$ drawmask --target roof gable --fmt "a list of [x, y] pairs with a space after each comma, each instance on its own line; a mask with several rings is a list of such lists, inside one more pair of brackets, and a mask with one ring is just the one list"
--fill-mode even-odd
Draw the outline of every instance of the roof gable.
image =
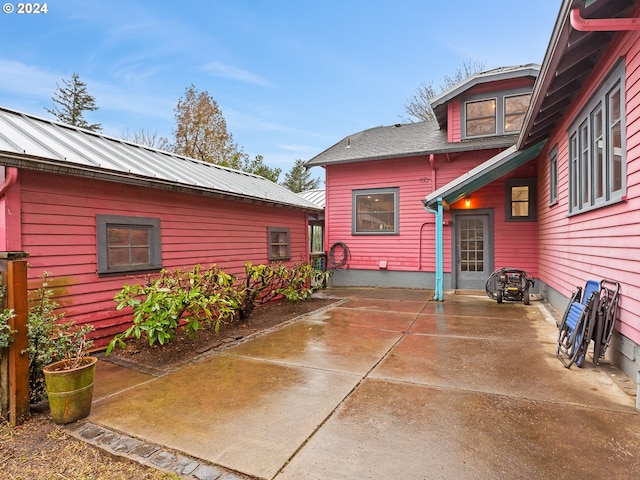
[[277, 184], [259, 176], [132, 143], [68, 125], [6, 109], [0, 107], [0, 165], [39, 170], [100, 179], [110, 181], [221, 197], [315, 211], [319, 209], [316, 205]]
[[532, 63], [518, 66], [502, 67], [478, 73], [469, 77], [438, 95], [430, 100], [430, 103], [439, 126], [443, 129], [447, 129], [448, 113], [447, 105], [450, 101], [463, 95], [474, 89], [478, 89], [480, 86], [492, 83], [496, 83], [496, 90], [500, 89], [499, 82], [521, 78], [529, 78], [536, 79], [540, 70], [540, 66]]

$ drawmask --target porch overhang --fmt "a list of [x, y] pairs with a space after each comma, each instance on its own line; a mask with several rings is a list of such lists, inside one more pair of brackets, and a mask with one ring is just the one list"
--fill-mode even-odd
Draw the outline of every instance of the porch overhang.
[[518, 151], [516, 145], [512, 146], [466, 173], [426, 196], [423, 200], [425, 207], [431, 209], [435, 208], [440, 197], [446, 204], [451, 204], [469, 195], [475, 191], [532, 160], [540, 153], [545, 142], [541, 141], [526, 150]]

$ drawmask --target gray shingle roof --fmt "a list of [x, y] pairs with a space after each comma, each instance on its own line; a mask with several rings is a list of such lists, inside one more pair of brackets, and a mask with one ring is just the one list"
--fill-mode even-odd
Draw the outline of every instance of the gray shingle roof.
[[0, 165], [82, 176], [116, 182], [240, 200], [317, 211], [319, 207], [285, 188], [262, 177], [135, 144], [78, 128], [14, 111], [0, 107]]
[[349, 136], [334, 145], [306, 162], [307, 167], [385, 159], [402, 158], [423, 155], [495, 148], [509, 147], [515, 143], [516, 137], [512, 135], [472, 139], [459, 142], [447, 142], [447, 132], [439, 129], [437, 122], [431, 121], [375, 127]]

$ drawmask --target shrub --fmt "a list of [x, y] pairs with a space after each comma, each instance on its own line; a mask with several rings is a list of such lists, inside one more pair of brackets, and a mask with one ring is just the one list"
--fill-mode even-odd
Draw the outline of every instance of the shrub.
[[87, 339], [86, 335], [94, 329], [92, 325], [75, 326], [73, 322], [62, 322], [65, 313], [55, 311], [60, 306], [52, 299], [54, 291], [48, 285], [49, 273], [44, 272], [42, 276], [42, 285], [30, 294], [27, 328], [28, 341], [30, 401], [35, 403], [46, 398], [46, 387], [43, 372], [43, 368], [49, 364], [59, 360], [67, 360], [71, 363], [83, 355], [92, 344], [91, 340]]
[[248, 319], [255, 307], [269, 302], [279, 297], [283, 297], [290, 301], [300, 301], [309, 299], [314, 291], [311, 281], [315, 271], [310, 264], [297, 264], [291, 267], [280, 264], [260, 265], [254, 266], [248, 261], [245, 265], [245, 282], [239, 286], [238, 295], [240, 306], [238, 314], [241, 319]]
[[216, 331], [225, 319], [231, 317], [237, 308], [233, 291], [234, 278], [215, 265], [203, 271], [201, 265], [197, 265], [189, 271], [178, 270], [172, 271], [162, 270], [158, 278], [154, 279], [148, 276], [146, 285], [131, 285], [125, 284], [123, 288], [113, 299], [118, 302], [117, 311], [129, 306], [133, 311], [133, 324], [124, 332], [116, 336], [110, 343], [106, 351], [107, 356], [117, 343], [122, 349], [126, 346], [123, 339], [132, 337], [139, 338], [144, 335], [152, 346], [157, 342], [161, 345], [173, 341], [178, 327], [183, 327], [187, 335], [194, 335], [201, 328], [203, 323], [214, 323]]
[[162, 270], [157, 278], [147, 277], [147, 285], [126, 285], [113, 299], [118, 303], [116, 309], [131, 308], [133, 312], [132, 325], [122, 333], [115, 336], [109, 344], [106, 351], [107, 356], [116, 345], [126, 348], [125, 339], [146, 337], [150, 345], [171, 343], [174, 339], [178, 328], [183, 328], [187, 335], [195, 336], [204, 323], [214, 323], [217, 333], [221, 323], [238, 318], [245, 319], [250, 316], [255, 307], [281, 297], [294, 301], [307, 300], [313, 292], [311, 281], [315, 271], [309, 264], [300, 264], [289, 268], [282, 264], [262, 265], [253, 266], [249, 261], [245, 266], [245, 279], [236, 285], [236, 278], [214, 265], [204, 271], [199, 264], [189, 271], [177, 270]]
[[[14, 316], [14, 311], [11, 309], [3, 309], [0, 313], [0, 357], [2, 354], [2, 350], [8, 347], [13, 340], [13, 336], [15, 331], [11, 329], [9, 322]], [[0, 305], [4, 302], [6, 291], [6, 286], [2, 284], [1, 277], [0, 278]]]

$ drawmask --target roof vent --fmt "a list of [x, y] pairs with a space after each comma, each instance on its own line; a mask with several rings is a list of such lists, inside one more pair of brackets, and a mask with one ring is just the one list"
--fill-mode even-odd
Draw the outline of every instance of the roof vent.
[[350, 142], [350, 138], [347, 138], [347, 143], [346, 148], [350, 148], [351, 144]]
[[403, 125], [399, 123], [394, 125], [396, 129], [397, 128], [398, 128], [402, 126]]

